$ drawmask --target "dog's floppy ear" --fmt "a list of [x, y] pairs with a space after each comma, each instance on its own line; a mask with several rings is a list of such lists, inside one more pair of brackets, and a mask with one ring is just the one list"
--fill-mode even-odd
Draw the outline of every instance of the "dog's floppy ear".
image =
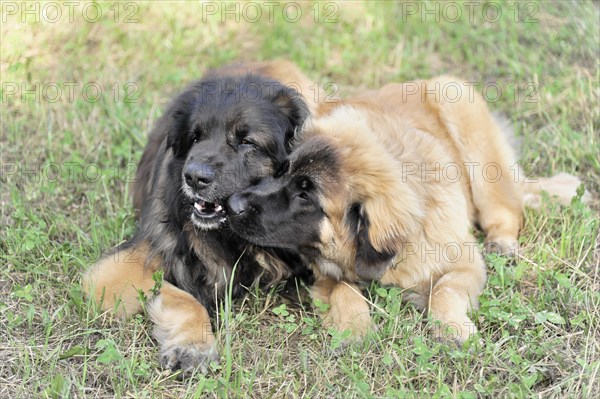
[[[354, 140], [351, 161], [347, 163], [350, 171], [347, 183], [352, 203], [360, 203], [362, 228], [358, 230], [364, 238], [360, 240], [357, 263], [364, 262], [358, 269], [363, 269], [371, 264], [375, 264], [382, 259], [390, 259], [411, 239], [418, 239], [425, 215], [423, 195], [419, 193], [423, 186], [417, 179], [404, 181], [402, 163], [395, 159], [382, 140]], [[369, 126], [359, 120], [357, 129], [367, 132], [371, 131]], [[362, 134], [356, 136], [364, 138]]]
[[357, 275], [361, 278], [369, 280], [378, 280], [391, 264], [391, 260], [396, 256], [396, 252], [388, 249], [380, 250], [375, 249], [369, 235], [370, 225], [369, 218], [362, 204], [354, 203], [349, 209], [346, 215], [346, 222], [355, 237], [356, 247], [355, 265]]
[[185, 155], [193, 143], [194, 137], [194, 132], [190, 131], [190, 117], [198, 96], [194, 91], [190, 90], [182, 94], [174, 100], [166, 116], [169, 119], [167, 123], [167, 143], [166, 150], [172, 148], [175, 156], [178, 157]]
[[290, 153], [296, 132], [301, 128], [310, 113], [304, 99], [300, 93], [293, 88], [281, 85], [282, 86], [277, 85], [271, 94], [271, 100], [281, 111], [287, 119], [288, 123], [284, 140], [285, 140], [285, 147], [287, 152]]

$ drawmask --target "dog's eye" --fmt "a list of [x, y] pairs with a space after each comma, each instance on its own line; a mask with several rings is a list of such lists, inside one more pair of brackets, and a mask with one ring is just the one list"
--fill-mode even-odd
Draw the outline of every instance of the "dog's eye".
[[310, 200], [310, 197], [308, 193], [312, 188], [312, 182], [307, 178], [302, 178], [302, 179], [298, 181], [297, 186], [300, 192], [297, 197], [303, 200], [306, 201]]
[[257, 145], [251, 141], [247, 139], [242, 139], [239, 143], [238, 147], [247, 148], [257, 149]]
[[312, 182], [307, 178], [305, 178], [299, 181], [298, 187], [303, 190], [307, 190], [311, 188], [312, 186]]
[[196, 143], [202, 140], [203, 134], [202, 130], [199, 128], [195, 128], [193, 132], [193, 143]]

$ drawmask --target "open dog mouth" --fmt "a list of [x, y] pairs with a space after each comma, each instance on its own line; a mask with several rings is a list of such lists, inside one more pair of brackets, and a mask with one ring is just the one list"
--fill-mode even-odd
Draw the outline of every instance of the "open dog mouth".
[[199, 198], [196, 198], [194, 204], [194, 209], [193, 214], [197, 217], [202, 219], [206, 219], [225, 218], [226, 216], [225, 208], [221, 205], [217, 203], [209, 202]]
[[223, 222], [225, 222], [227, 215], [225, 208], [221, 205], [219, 203], [209, 202], [199, 198], [195, 198], [193, 205], [193, 210], [191, 218], [192, 221], [195, 226], [203, 230], [208, 230], [219, 229]]
[[212, 202], [205, 199], [193, 192], [191, 188], [184, 184], [183, 189], [183, 193], [188, 199], [190, 218], [194, 226], [203, 230], [208, 230], [219, 229], [227, 217], [226, 209], [220, 202]]

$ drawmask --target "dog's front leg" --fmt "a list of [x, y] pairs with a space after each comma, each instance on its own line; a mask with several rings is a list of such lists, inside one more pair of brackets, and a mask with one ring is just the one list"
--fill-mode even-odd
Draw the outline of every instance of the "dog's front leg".
[[139, 243], [136, 242], [118, 247], [87, 270], [84, 274], [82, 280], [82, 288], [87, 297], [104, 311], [114, 311], [119, 318], [126, 318], [143, 311], [139, 290], [148, 296], [155, 283], [152, 277], [153, 273], [159, 269], [161, 260], [157, 257], [150, 259], [150, 252], [149, 245], [144, 241]]
[[478, 297], [483, 290], [486, 279], [485, 263], [477, 250], [473, 259], [457, 262], [452, 269], [440, 277], [433, 286], [430, 295], [428, 313], [433, 322], [438, 324], [433, 326], [433, 334], [436, 338], [444, 340], [450, 338], [458, 344], [461, 344], [478, 331], [475, 325], [469, 318], [467, 313], [478, 307]]
[[322, 313], [323, 321], [325, 326], [333, 326], [337, 331], [351, 330], [351, 339], [360, 338], [366, 335], [373, 327], [368, 303], [357, 286], [343, 281], [338, 281], [324, 277], [319, 277], [310, 290], [312, 298], [328, 305], [328, 309]]
[[216, 343], [207, 309], [190, 294], [170, 284], [165, 282], [160, 291], [159, 295], [150, 302], [147, 307], [148, 314], [155, 325], [154, 334], [160, 345], [160, 354], [159, 361], [163, 367], [174, 371], [181, 370], [183, 375], [191, 373], [196, 368], [206, 374], [210, 361], [218, 361], [219, 356], [216, 347]]

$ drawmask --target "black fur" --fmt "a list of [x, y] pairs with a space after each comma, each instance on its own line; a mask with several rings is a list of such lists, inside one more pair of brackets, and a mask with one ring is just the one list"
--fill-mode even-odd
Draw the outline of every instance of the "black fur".
[[[138, 169], [136, 186], [134, 191], [135, 203], [142, 208], [137, 232], [127, 246], [146, 241], [150, 246], [152, 256], [160, 257], [167, 281], [192, 294], [212, 313], [216, 308], [215, 298], [223, 298], [227, 284], [232, 281], [234, 296], [260, 279], [262, 285], [266, 285], [291, 276], [306, 275], [307, 271], [297, 254], [279, 249], [263, 249], [250, 244], [239, 236], [228, 226], [226, 211], [216, 211], [233, 194], [243, 190], [265, 177], [272, 175], [287, 157], [294, 133], [308, 115], [308, 110], [301, 98], [294, 90], [261, 76], [247, 75], [208, 79], [195, 83], [176, 98], [153, 130]], [[210, 183], [201, 187], [186, 185], [183, 169], [192, 163], [206, 164], [214, 175]], [[266, 269], [262, 268], [256, 259], [259, 252], [273, 260], [273, 267]]]
[[380, 252], [374, 248], [369, 238], [369, 219], [361, 204], [356, 203], [351, 206], [346, 216], [351, 229], [356, 235], [357, 250], [356, 255], [356, 274], [363, 279], [370, 280], [378, 280], [389, 267], [391, 261], [397, 253], [386, 251]]
[[231, 197], [227, 204], [230, 210], [230, 222], [237, 234], [258, 245], [288, 249], [303, 254], [309, 261], [319, 252], [314, 250], [320, 241], [320, 222], [325, 216], [319, 198], [328, 180], [334, 179], [338, 168], [337, 152], [326, 143], [320, 140], [314, 140], [309, 143], [304, 143], [298, 151], [294, 151], [287, 162], [276, 172], [275, 176], [264, 179], [258, 184]]

